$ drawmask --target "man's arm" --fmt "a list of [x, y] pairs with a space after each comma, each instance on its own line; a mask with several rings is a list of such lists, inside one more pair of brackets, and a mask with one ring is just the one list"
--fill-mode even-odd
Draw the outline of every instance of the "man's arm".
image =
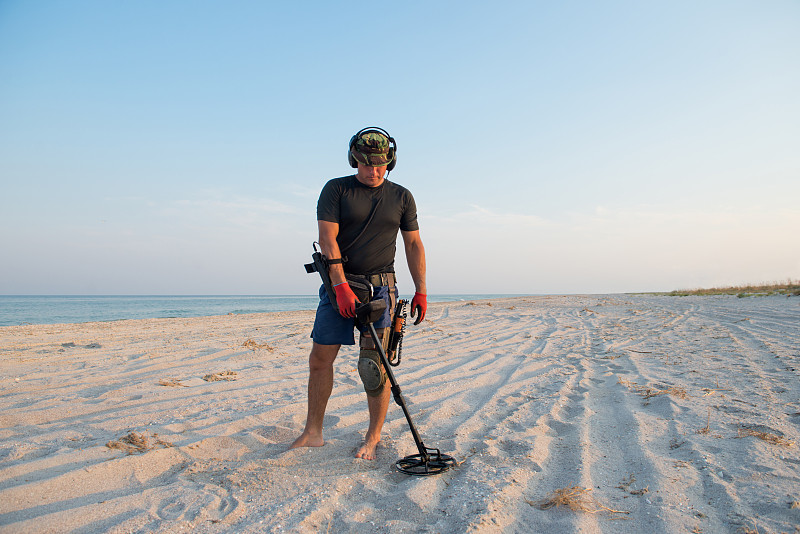
[[411, 317], [416, 316], [415, 325], [424, 320], [427, 309], [426, 266], [424, 247], [418, 231], [402, 231], [406, 255], [408, 264], [415, 286], [416, 291], [411, 303]]
[[411, 275], [415, 285], [415, 291], [421, 294], [427, 294], [426, 281], [426, 264], [424, 247], [418, 230], [416, 231], [401, 231], [404, 243], [406, 257]]
[[[336, 294], [336, 304], [342, 316], [350, 318], [355, 316], [355, 309], [358, 299], [349, 286], [346, 279], [343, 268], [341, 263], [329, 264], [329, 275]], [[336, 239], [339, 229], [339, 224], [327, 221], [318, 220], [319, 234], [319, 242], [322, 253], [329, 260], [341, 258], [341, 253]]]
[[[322, 253], [328, 260], [341, 258], [341, 254], [336, 237], [337, 238], [339, 230], [339, 224], [333, 222], [318, 220], [319, 236], [319, 242]], [[336, 285], [346, 281], [342, 264], [333, 264], [329, 266], [329, 272], [332, 284]]]

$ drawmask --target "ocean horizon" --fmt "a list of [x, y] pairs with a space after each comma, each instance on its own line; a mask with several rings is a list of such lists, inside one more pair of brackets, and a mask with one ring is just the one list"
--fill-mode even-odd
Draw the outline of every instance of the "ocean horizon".
[[[34, 324], [48, 324], [101, 322], [134, 319], [199, 317], [234, 314], [266, 313], [317, 309], [318, 295], [0, 295], [0, 327]], [[445, 294], [428, 296], [428, 302], [447, 302], [507, 297], [526, 296], [522, 294]]]

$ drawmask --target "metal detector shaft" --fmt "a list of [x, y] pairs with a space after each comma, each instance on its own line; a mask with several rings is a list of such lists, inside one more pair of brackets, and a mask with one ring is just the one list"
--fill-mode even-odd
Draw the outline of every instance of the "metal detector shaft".
[[382, 343], [372, 323], [368, 321], [367, 326], [391, 385], [391, 390], [395, 401], [401, 408], [404, 413], [410, 428], [413, 437], [423, 462], [427, 462], [430, 457], [413, 422], [400, 388], [394, 376]]

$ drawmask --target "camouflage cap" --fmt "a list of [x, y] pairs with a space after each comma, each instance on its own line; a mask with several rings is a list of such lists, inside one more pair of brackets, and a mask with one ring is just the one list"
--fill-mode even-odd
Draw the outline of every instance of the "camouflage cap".
[[394, 156], [389, 139], [381, 133], [376, 131], [367, 131], [359, 136], [352, 145], [351, 154], [355, 160], [365, 165], [372, 166], [385, 166], [391, 163]]

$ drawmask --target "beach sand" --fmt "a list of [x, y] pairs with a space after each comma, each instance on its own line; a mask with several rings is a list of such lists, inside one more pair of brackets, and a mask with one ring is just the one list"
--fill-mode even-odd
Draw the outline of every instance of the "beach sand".
[[394, 461], [417, 451], [400, 408], [392, 402], [376, 462], [353, 458], [367, 427], [366, 401], [357, 373], [355, 348], [344, 348], [335, 365], [335, 384], [325, 420], [326, 446], [319, 448], [286, 450], [305, 423], [308, 354], [313, 311], [0, 328], [0, 532], [538, 532], [559, 533], [582, 532], [798, 532], [800, 527], [800, 298], [681, 297], [614, 295], [531, 297], [431, 304], [425, 323], [407, 328], [402, 365], [394, 370], [425, 444], [456, 457], [459, 465], [435, 477], [412, 477], [395, 471]]

